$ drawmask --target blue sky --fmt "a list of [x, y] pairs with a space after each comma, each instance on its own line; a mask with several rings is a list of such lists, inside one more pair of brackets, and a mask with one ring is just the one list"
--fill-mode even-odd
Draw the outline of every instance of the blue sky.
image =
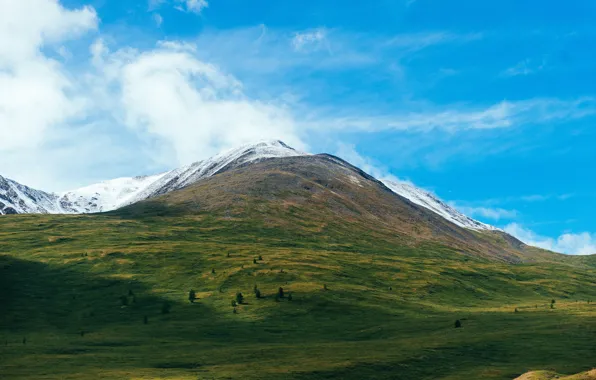
[[337, 1], [133, 0], [0, 0], [0, 63], [0, 135], [10, 136], [0, 149], [0, 174], [42, 189], [61, 191], [114, 177], [149, 174], [198, 160], [239, 144], [265, 138], [278, 138], [309, 152], [332, 152], [381, 174], [411, 181], [433, 192], [475, 218], [503, 228], [527, 242], [572, 254], [596, 253], [596, 222], [591, 213], [596, 207], [595, 151], [596, 123], [596, 2], [573, 0], [564, 3], [537, 1], [407, 0], [355, 2]]

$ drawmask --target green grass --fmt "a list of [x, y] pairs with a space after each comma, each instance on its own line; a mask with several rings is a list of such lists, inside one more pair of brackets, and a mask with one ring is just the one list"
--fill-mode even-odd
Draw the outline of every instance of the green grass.
[[[176, 215], [144, 203], [145, 210], [129, 209], [117, 214], [85, 216], [13, 216], [0, 218], [0, 378], [13, 379], [238, 379], [511, 379], [529, 370], [546, 369], [561, 373], [577, 373], [593, 368], [596, 349], [596, 274], [590, 260], [512, 265], [467, 255], [437, 243], [411, 241], [406, 237], [365, 230], [346, 221], [317, 224], [298, 208], [273, 221], [256, 216], [257, 210], [218, 219], [212, 214], [189, 215], [181, 212]], [[233, 313], [231, 302], [240, 290], [247, 301]], [[274, 299], [278, 287], [293, 295], [293, 301]], [[188, 302], [188, 290], [195, 289], [198, 299], [193, 305]], [[160, 313], [164, 302], [172, 304], [170, 314]], [[256, 299], [252, 291], [256, 283], [264, 298]], [[454, 329], [455, 319], [462, 319], [463, 329]], [[127, 296], [130, 305], [122, 307], [121, 296]], [[555, 309], [550, 308], [551, 298], [556, 300]], [[252, 263], [260, 254], [264, 260]]]

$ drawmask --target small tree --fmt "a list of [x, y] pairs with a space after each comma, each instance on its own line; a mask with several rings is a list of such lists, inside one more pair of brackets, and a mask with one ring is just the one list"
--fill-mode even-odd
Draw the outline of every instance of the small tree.
[[292, 293], [289, 293], [288, 296], [288, 301], [292, 301], [293, 298]]
[[162, 304], [161, 313], [164, 314], [169, 314], [171, 310], [171, 306], [169, 302], [165, 302]]
[[257, 264], [257, 259], [253, 259], [253, 264]]
[[228, 259], [230, 257], [230, 253], [228, 251], [227, 255]]
[[188, 297], [190, 303], [194, 303], [195, 299], [196, 299], [196, 295], [195, 291], [191, 289], [189, 292]]
[[253, 293], [254, 291], [255, 295], [258, 290], [258, 287], [256, 283], [253, 288]]
[[211, 273], [214, 274], [216, 273], [215, 269], [213, 268], [212, 267]]
[[326, 283], [325, 285], [324, 283], [323, 288], [324, 290], [328, 290]]
[[515, 308], [514, 312], [516, 313], [520, 312], [518, 310], [518, 308]]
[[263, 261], [263, 258], [260, 254], [258, 258], [259, 261]]
[[232, 300], [231, 303], [232, 307], [234, 307], [234, 309], [237, 305], [237, 304], [236, 300]]
[[462, 324], [460, 320], [456, 320], [455, 323], [455, 328], [461, 328], [462, 326]]
[[236, 314], [237, 314], [237, 310], [235, 306], [233, 309], [233, 313]]
[[128, 296], [130, 297], [134, 297], [134, 293], [131, 288], [130, 290], [129, 288]]
[[278, 292], [278, 297], [280, 298], [284, 298], [284, 291], [282, 287], [279, 287]]
[[236, 301], [238, 304], [242, 304], [244, 299], [244, 297], [241, 292], [238, 292], [236, 295]]
[[552, 299], [551, 302], [551, 304], [555, 304], [556, 303], [555, 299]]
[[554, 303], [551, 303], [550, 306], [551, 309], [554, 309]]
[[259, 289], [258, 288], [255, 292], [255, 295], [257, 299], [261, 298], [261, 293]]

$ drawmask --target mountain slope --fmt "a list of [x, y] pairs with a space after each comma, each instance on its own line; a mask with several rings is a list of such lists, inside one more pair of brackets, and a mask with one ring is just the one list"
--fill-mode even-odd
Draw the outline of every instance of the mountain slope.
[[313, 240], [328, 229], [342, 230], [346, 233], [373, 235], [379, 239], [392, 240], [396, 238], [403, 243], [416, 244], [425, 241], [439, 242], [469, 255], [510, 262], [530, 261], [524, 245], [515, 239], [498, 231], [479, 232], [458, 226], [434, 211], [419, 205], [395, 193], [381, 182], [339, 158], [324, 154], [318, 155], [283, 158], [272, 158], [248, 165], [244, 165], [224, 171], [177, 191], [131, 205], [115, 211], [114, 215], [138, 217], [157, 215], [181, 215], [206, 212], [213, 216], [236, 218], [247, 218], [260, 223], [284, 226], [288, 233], [308, 222], [312, 227]]
[[22, 185], [12, 180], [0, 176], [0, 215], [28, 213], [38, 214], [59, 213], [63, 211], [58, 204], [56, 195], [51, 194]]
[[[217, 155], [211, 158], [178, 169], [152, 176], [121, 178], [103, 182], [57, 195], [27, 188], [12, 181], [12, 188], [24, 188], [20, 192], [12, 191], [11, 202], [5, 201], [8, 212], [15, 213], [90, 213], [111, 211], [130, 204], [183, 188], [200, 180], [247, 163], [256, 162], [269, 158], [295, 157], [308, 155], [297, 151], [280, 141], [267, 141], [255, 144], [243, 146]], [[397, 194], [408, 199], [414, 203], [430, 210], [461, 227], [477, 230], [496, 230], [492, 226], [476, 221], [462, 214], [431, 194], [408, 183], [402, 182], [384, 181], [385, 185]], [[17, 203], [21, 207], [13, 207]]]
[[[385, 185], [335, 157], [321, 156], [272, 158], [226, 170], [187, 187], [107, 213], [87, 215], [17, 215], [0, 219], [0, 358], [0, 377], [11, 379], [237, 379], [256, 380], [393, 379], [442, 380], [467, 379], [510, 380], [533, 368], [547, 368], [560, 373], [578, 373], [594, 366], [596, 308], [586, 300], [596, 299], [596, 267], [564, 257], [561, 261], [524, 262], [526, 252], [499, 242], [498, 232], [464, 229], [390, 191]], [[191, 289], [199, 299], [188, 302]], [[453, 327], [458, 319], [464, 328]], [[238, 305], [237, 293], [244, 294]]]

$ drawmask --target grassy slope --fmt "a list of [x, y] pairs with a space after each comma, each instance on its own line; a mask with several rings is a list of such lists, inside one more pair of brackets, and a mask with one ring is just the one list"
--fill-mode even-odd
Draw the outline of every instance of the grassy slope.
[[[593, 270], [558, 264], [528, 264], [512, 266], [463, 256], [439, 245], [427, 244], [411, 247], [363, 238], [350, 239], [337, 229], [321, 244], [283, 229], [237, 220], [200, 215], [124, 219], [114, 216], [18, 216], [0, 219], [2, 312], [0, 349], [3, 378], [181, 378], [313, 379], [332, 378], [415, 378], [419, 379], [512, 378], [530, 369], [549, 368], [566, 374], [590, 369], [596, 347], [596, 305], [584, 302], [596, 296]], [[272, 296], [280, 285], [293, 294], [293, 300], [276, 303]], [[233, 315], [230, 303], [237, 291], [245, 293], [247, 302]], [[118, 297], [133, 289], [137, 303], [122, 308]], [[192, 305], [185, 299], [190, 288], [196, 289], [200, 300]], [[172, 303], [171, 313], [163, 316], [160, 311], [164, 299]], [[256, 300], [251, 291], [256, 282], [266, 298]], [[453, 329], [453, 321], [464, 318], [464, 329]], [[547, 305], [552, 297], [558, 301], [554, 310]], [[142, 324], [145, 314], [149, 317], [149, 325]], [[264, 261], [253, 264], [259, 253]]]
[[592, 380], [596, 379], [596, 370], [592, 370], [583, 373], [567, 376], [563, 375], [550, 371], [535, 371], [529, 372], [523, 375], [515, 380], [551, 380], [555, 379], [562, 380]]
[[[169, 378], [174, 379], [396, 379], [511, 379], [533, 369], [547, 369], [562, 373], [576, 373], [593, 368], [596, 349], [596, 315], [596, 297], [594, 259], [568, 260], [541, 252], [528, 252], [534, 263], [512, 265], [479, 252], [479, 245], [448, 245], [453, 241], [424, 231], [452, 231], [438, 222], [432, 227], [408, 222], [419, 217], [390, 214], [370, 228], [376, 217], [348, 202], [328, 195], [350, 192], [337, 183], [318, 184], [292, 177], [290, 191], [287, 187], [287, 172], [276, 176], [284, 181], [252, 177], [241, 183], [242, 175], [236, 172], [231, 179], [221, 176], [185, 190], [111, 214], [84, 216], [9, 216], [0, 220], [0, 378], [75, 379]], [[244, 293], [246, 302], [233, 313], [231, 302], [238, 290]], [[294, 299], [276, 302], [273, 295], [281, 285]], [[189, 289], [195, 290], [200, 299], [192, 305], [186, 300]], [[134, 293], [128, 306], [122, 306], [119, 297]], [[256, 299], [252, 291], [256, 283], [265, 298]], [[161, 314], [163, 303], [171, 303], [171, 313]], [[463, 329], [453, 328], [456, 318], [463, 320]], [[553, 297], [557, 301], [554, 310], [549, 305]], [[261, 254], [264, 260], [252, 263]]]

